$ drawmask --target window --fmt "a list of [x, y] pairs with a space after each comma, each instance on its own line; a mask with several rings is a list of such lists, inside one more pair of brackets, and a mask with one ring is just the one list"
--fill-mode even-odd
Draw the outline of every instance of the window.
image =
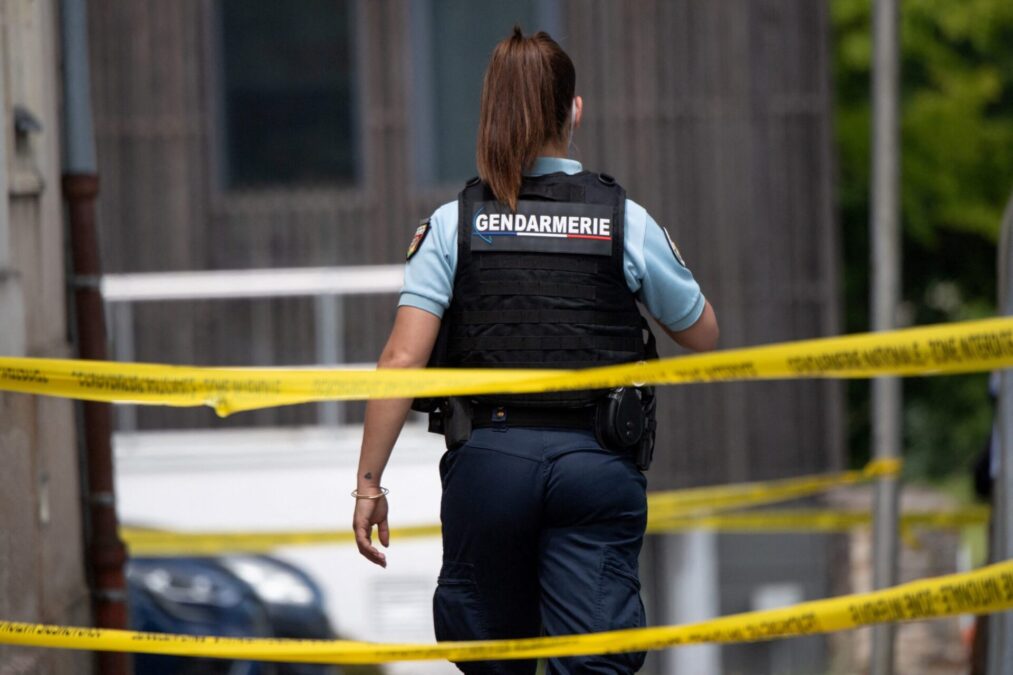
[[416, 86], [414, 111], [416, 172], [421, 183], [459, 182], [475, 175], [475, 146], [483, 75], [493, 48], [497, 42], [508, 36], [515, 24], [520, 25], [526, 35], [543, 29], [563, 44], [558, 29], [560, 23], [557, 1], [522, 0], [503, 2], [496, 0], [413, 0], [411, 7], [413, 46], [413, 80]]
[[354, 122], [351, 0], [222, 0], [220, 6], [223, 150], [222, 174], [228, 188], [243, 188], [346, 183], [354, 180], [357, 163]]

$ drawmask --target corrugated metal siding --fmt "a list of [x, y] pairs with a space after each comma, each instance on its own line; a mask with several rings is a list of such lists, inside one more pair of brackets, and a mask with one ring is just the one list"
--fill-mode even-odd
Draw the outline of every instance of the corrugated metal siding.
[[[585, 127], [578, 135], [579, 154], [590, 167], [600, 167], [617, 176], [632, 196], [670, 230], [720, 316], [723, 346], [734, 347], [836, 333], [838, 304], [831, 186], [826, 7], [806, 0], [687, 2], [579, 3], [569, 4], [567, 46], [578, 66], [578, 86], [585, 98]], [[712, 384], [664, 391], [662, 403], [664, 442], [653, 481], [670, 485], [780, 476], [832, 466], [840, 455], [837, 385], [818, 383]]]
[[[564, 0], [562, 41], [578, 67], [578, 87], [585, 100], [585, 124], [576, 136], [576, 156], [590, 168], [610, 172], [673, 234], [721, 318], [723, 346], [732, 347], [836, 333], [838, 309], [835, 227], [832, 215], [827, 7], [811, 0], [654, 1]], [[415, 182], [411, 117], [413, 92], [408, 3], [395, 0], [356, 3], [354, 48], [358, 63], [361, 176], [356, 186], [330, 189], [228, 192], [219, 187], [215, 10], [212, 0], [134, 1], [94, 0], [91, 4], [95, 98], [103, 189], [100, 206], [107, 270], [123, 271], [381, 263], [399, 262], [418, 219], [455, 195], [458, 186], [420, 187]], [[652, 488], [789, 475], [836, 466], [841, 458], [840, 392], [834, 383], [711, 384], [663, 391], [662, 430]], [[283, 364], [313, 361], [313, 314], [308, 300], [144, 306], [136, 314], [138, 359], [174, 362]], [[348, 300], [346, 328], [348, 360], [375, 360], [389, 329], [393, 298]], [[200, 426], [215, 423], [207, 411], [145, 409], [140, 416], [142, 426]], [[300, 423], [314, 420], [315, 408], [305, 407], [244, 415], [231, 423]]]

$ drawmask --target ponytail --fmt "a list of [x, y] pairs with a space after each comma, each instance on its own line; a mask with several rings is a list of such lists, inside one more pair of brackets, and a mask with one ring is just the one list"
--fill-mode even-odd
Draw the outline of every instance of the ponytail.
[[519, 27], [515, 26], [512, 35], [497, 44], [485, 74], [481, 100], [477, 147], [477, 164], [479, 175], [492, 190], [497, 200], [516, 210], [523, 171], [532, 166], [540, 151], [547, 143], [565, 141], [564, 135], [571, 122], [571, 109], [575, 91], [575, 69], [569, 57], [548, 34], [541, 32], [525, 38]]

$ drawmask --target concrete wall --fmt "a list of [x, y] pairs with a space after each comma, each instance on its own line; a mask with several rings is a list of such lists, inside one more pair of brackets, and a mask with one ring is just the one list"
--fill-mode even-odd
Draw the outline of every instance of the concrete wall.
[[[59, 78], [57, 0], [4, 0], [0, 5], [0, 184], [7, 187], [0, 192], [0, 354], [63, 357], [71, 355], [67, 335], [62, 208], [60, 192], [58, 93]], [[64, 400], [0, 393], [0, 619], [22, 621], [88, 625], [89, 601], [83, 570], [81, 507], [73, 404]], [[0, 648], [0, 675], [27, 673], [90, 673], [92, 660], [88, 653]], [[15, 133], [15, 106], [29, 112], [42, 125], [39, 131], [22, 134]]]

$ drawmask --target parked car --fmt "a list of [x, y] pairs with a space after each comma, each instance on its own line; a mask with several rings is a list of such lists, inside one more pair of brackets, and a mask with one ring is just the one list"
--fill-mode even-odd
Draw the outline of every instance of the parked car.
[[[331, 639], [335, 636], [325, 613], [321, 591], [309, 576], [289, 563], [264, 555], [243, 556], [132, 558], [127, 567], [131, 627], [138, 631], [226, 636]], [[346, 672], [335, 666], [308, 664], [290, 664], [137, 654], [134, 658], [136, 675], [340, 675]]]

